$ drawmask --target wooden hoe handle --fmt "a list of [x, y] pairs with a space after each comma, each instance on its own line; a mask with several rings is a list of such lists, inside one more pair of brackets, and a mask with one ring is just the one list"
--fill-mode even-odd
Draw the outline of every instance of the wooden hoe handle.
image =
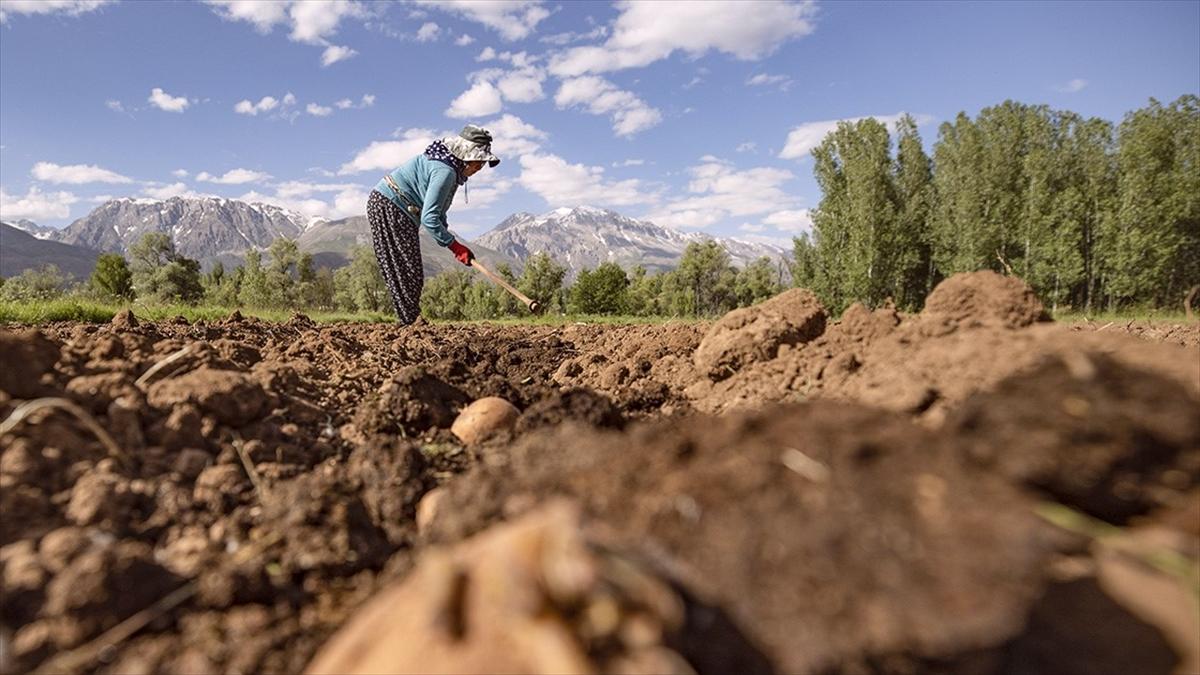
[[503, 288], [508, 292], [518, 299], [533, 313], [538, 313], [541, 308], [539, 304], [522, 293], [508, 283], [503, 278], [489, 270], [476, 258], [471, 261], [470, 266], [476, 268], [492, 281]]

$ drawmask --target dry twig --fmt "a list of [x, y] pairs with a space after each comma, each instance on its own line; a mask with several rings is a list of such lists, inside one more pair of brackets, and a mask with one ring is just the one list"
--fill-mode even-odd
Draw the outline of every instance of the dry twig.
[[143, 388], [159, 373], [191, 352], [191, 344], [173, 353], [157, 363], [150, 368], [137, 379], [135, 383], [139, 388]]
[[45, 397], [27, 401], [18, 406], [0, 426], [0, 435], [8, 433], [14, 429], [31, 414], [41, 409], [57, 409], [66, 411], [80, 421], [101, 443], [105, 448], [110, 456], [124, 463], [130, 462], [130, 458], [117, 444], [108, 432], [97, 422], [93, 416], [73, 402], [65, 398], [53, 397]]

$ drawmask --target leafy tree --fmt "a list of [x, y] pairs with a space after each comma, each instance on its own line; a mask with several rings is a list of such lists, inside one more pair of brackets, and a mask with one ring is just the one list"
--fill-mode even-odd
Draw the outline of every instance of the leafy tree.
[[475, 320], [493, 319], [501, 316], [501, 294], [508, 295], [491, 283], [483, 280], [473, 279], [464, 292], [463, 314], [466, 319]]
[[526, 295], [540, 304], [547, 311], [563, 311], [563, 294], [562, 283], [567, 270], [543, 252], [539, 252], [528, 259], [517, 287]]
[[145, 234], [129, 249], [134, 288], [139, 297], [165, 302], [197, 302], [203, 295], [200, 274], [200, 266], [197, 261], [178, 254], [170, 237], [162, 232], [151, 232]]
[[26, 268], [21, 274], [7, 279], [0, 289], [0, 300], [11, 301], [41, 301], [54, 299], [62, 296], [70, 279], [61, 272], [57, 266], [51, 264], [35, 268]]
[[222, 262], [216, 261], [208, 274], [203, 276], [202, 283], [204, 290], [204, 302], [208, 305], [226, 307], [238, 305], [238, 293], [241, 279], [244, 275], [244, 268], [240, 266], [236, 268], [233, 273], [227, 273]]
[[1191, 286], [1200, 283], [1200, 98], [1186, 94], [1166, 107], [1152, 98], [1147, 107], [1129, 113], [1119, 127], [1117, 163], [1118, 167], [1118, 206], [1113, 220], [1105, 233], [1107, 238], [1104, 257], [1110, 306], [1144, 303], [1175, 306]]
[[347, 279], [355, 307], [360, 310], [375, 312], [394, 312], [390, 295], [379, 269], [377, 260], [372, 249], [366, 246], [354, 246], [350, 252], [350, 263], [347, 268], [348, 272]]
[[818, 265], [816, 249], [808, 233], [803, 233], [793, 239], [793, 259], [791, 263], [793, 286], [802, 288], [813, 289], [817, 287]]
[[[520, 302], [513, 296], [506, 292], [498, 292], [497, 296], [500, 308], [498, 313], [502, 316], [519, 316], [523, 315], [524, 309]], [[504, 261], [496, 265], [494, 272], [512, 286], [516, 287], [519, 282], [518, 278], [514, 274], [510, 265]]]
[[660, 301], [663, 279], [662, 275], [650, 275], [643, 266], [639, 265], [634, 268], [626, 294], [627, 312], [635, 316], [655, 316], [664, 314]]
[[615, 315], [624, 312], [628, 303], [628, 294], [629, 280], [624, 270], [617, 263], [607, 262], [598, 266], [594, 271], [586, 269], [582, 270], [569, 292], [569, 310], [573, 313], [607, 315]]
[[734, 284], [734, 290], [737, 300], [737, 305], [741, 307], [749, 306], [778, 294], [782, 289], [778, 279], [779, 275], [772, 260], [766, 255], [748, 264], [744, 268], [737, 272]]
[[104, 253], [99, 256], [89, 281], [89, 285], [99, 293], [108, 298], [120, 300], [128, 300], [134, 298], [133, 281], [133, 276], [123, 256], [115, 253]]
[[905, 113], [897, 123], [897, 153], [894, 170], [894, 177], [897, 205], [893, 251], [896, 273], [892, 295], [899, 306], [906, 309], [919, 309], [934, 283], [931, 253], [932, 238], [927, 227], [934, 200], [932, 162], [925, 152], [915, 120]]
[[813, 290], [836, 312], [857, 299], [873, 306], [893, 294], [900, 283], [896, 264], [903, 261], [898, 250], [902, 242], [896, 231], [897, 195], [892, 173], [889, 136], [886, 126], [873, 118], [852, 122], [841, 122], [813, 152], [815, 176], [824, 193], [818, 208], [812, 213], [818, 267]]
[[471, 274], [465, 270], [456, 269], [441, 273], [426, 281], [420, 301], [421, 314], [429, 319], [460, 320], [468, 318], [466, 311], [468, 293], [472, 285]]
[[[300, 303], [302, 307], [325, 310], [335, 308], [335, 288], [334, 273], [327, 267], [323, 266], [312, 273], [311, 279], [299, 282]], [[304, 277], [302, 260], [302, 278]]]
[[[731, 264], [728, 252], [717, 242], [711, 239], [703, 242], [693, 242], [687, 246], [673, 275], [671, 290], [682, 290], [690, 295], [686, 314], [692, 316], [713, 316], [729, 310], [737, 305], [733, 287], [737, 272]], [[682, 309], [676, 300], [676, 309]]]
[[257, 308], [267, 308], [272, 307], [274, 298], [267, 272], [262, 265], [262, 253], [256, 249], [251, 249], [246, 252], [243, 267], [244, 272], [238, 295], [238, 300], [241, 305]]

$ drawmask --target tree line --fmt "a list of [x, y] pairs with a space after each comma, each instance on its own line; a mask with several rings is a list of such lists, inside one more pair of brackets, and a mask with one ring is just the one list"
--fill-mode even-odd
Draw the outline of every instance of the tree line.
[[[689, 243], [676, 268], [652, 274], [640, 265], [628, 271], [614, 262], [602, 263], [594, 269], [582, 269], [571, 285], [564, 284], [567, 269], [543, 252], [529, 257], [520, 276], [515, 275], [507, 264], [497, 264], [497, 273], [551, 313], [582, 315], [617, 315], [647, 317], [710, 317], [769, 298], [785, 288], [782, 263], [764, 256], [740, 268], [733, 264], [727, 251], [716, 240]], [[422, 315], [430, 318], [479, 320], [527, 314], [520, 303], [497, 286], [464, 269], [442, 273], [427, 281], [421, 300]]]
[[[128, 251], [128, 258], [116, 253], [101, 254], [89, 280], [71, 287], [68, 278], [53, 267], [27, 270], [2, 285], [0, 300], [44, 301], [68, 294], [98, 301], [201, 304], [220, 307], [392, 313], [391, 299], [371, 248], [363, 246], [351, 248], [348, 264], [335, 270], [315, 267], [312, 255], [300, 252], [295, 239], [276, 239], [265, 252], [252, 249], [246, 252], [242, 264], [228, 271], [219, 260], [204, 274], [199, 263], [178, 253], [168, 234], [155, 232], [143, 235]], [[774, 296], [784, 288], [783, 262], [763, 257], [739, 269], [715, 240], [689, 243], [677, 268], [654, 274], [639, 266], [627, 271], [613, 262], [582, 270], [572, 284], [566, 284], [567, 269], [543, 252], [530, 256], [519, 276], [505, 262], [496, 266], [497, 273], [553, 314], [709, 317]], [[422, 315], [432, 319], [475, 320], [522, 316], [528, 313], [518, 300], [466, 268], [441, 273], [426, 281], [421, 300]]]
[[794, 239], [793, 276], [796, 284], [811, 288], [836, 311], [857, 300], [875, 306], [890, 298], [902, 309], [918, 309], [933, 285], [953, 273], [986, 269], [1021, 276], [1052, 307], [1113, 310], [1128, 307], [1176, 307], [1190, 288], [1200, 282], [1200, 99], [1188, 94], [1165, 106], [1156, 100], [1126, 115], [1120, 125], [1066, 111], [1008, 101], [982, 110], [974, 119], [963, 113], [940, 126], [931, 157], [926, 154], [914, 120], [907, 115], [897, 123], [895, 152], [887, 127], [875, 119], [840, 123], [812, 153], [822, 199], [812, 214], [812, 233]]

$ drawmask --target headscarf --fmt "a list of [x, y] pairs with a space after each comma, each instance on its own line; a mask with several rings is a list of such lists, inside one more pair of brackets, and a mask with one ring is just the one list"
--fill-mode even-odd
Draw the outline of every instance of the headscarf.
[[442, 162], [453, 168], [456, 174], [457, 185], [461, 186], [465, 184], [467, 180], [465, 171], [466, 167], [465, 162], [454, 155], [441, 140], [436, 140], [428, 146], [424, 152], [425, 156], [433, 160]]

